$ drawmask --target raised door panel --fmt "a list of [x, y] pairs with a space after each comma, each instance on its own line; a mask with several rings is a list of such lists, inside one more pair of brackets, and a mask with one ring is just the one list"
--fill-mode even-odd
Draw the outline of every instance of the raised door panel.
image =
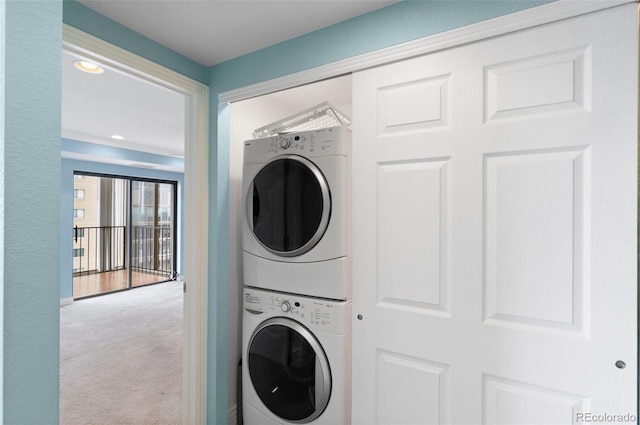
[[429, 314], [449, 315], [449, 303], [449, 235], [447, 223], [450, 218], [447, 197], [449, 189], [448, 180], [449, 167], [446, 159], [421, 161], [380, 163], [377, 171], [378, 213], [377, 232], [379, 236], [377, 258], [379, 271], [377, 283], [378, 303], [389, 308], [410, 309]]

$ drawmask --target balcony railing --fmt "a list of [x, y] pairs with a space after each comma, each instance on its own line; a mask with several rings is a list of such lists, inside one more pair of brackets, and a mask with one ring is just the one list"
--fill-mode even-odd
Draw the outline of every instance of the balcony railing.
[[[73, 228], [73, 271], [76, 276], [122, 270], [127, 267], [127, 231], [126, 226], [77, 227]], [[160, 276], [170, 278], [174, 278], [173, 255], [173, 236], [172, 227], [134, 226], [131, 229], [131, 253], [130, 264], [131, 270], [156, 274]]]
[[148, 273], [154, 273], [171, 278], [173, 275], [173, 241], [172, 228], [168, 227], [136, 226], [132, 226], [132, 247], [131, 264], [132, 270], [142, 271]]
[[126, 241], [126, 226], [80, 227], [75, 226], [73, 230], [73, 268], [74, 276], [121, 270], [125, 268]]

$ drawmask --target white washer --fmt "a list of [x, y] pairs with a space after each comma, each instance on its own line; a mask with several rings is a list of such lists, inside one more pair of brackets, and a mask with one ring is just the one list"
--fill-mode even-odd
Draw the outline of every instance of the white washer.
[[243, 229], [243, 258], [244, 284], [249, 286], [311, 296], [342, 300], [351, 298], [350, 262], [348, 230], [350, 226], [350, 131], [344, 126], [304, 132], [293, 133], [246, 141], [244, 148], [243, 189], [244, 212]]
[[243, 326], [243, 358], [242, 377], [243, 399], [243, 417], [245, 425], [272, 425], [296, 423], [306, 423], [316, 425], [336, 425], [351, 423], [351, 301], [335, 301], [287, 294], [250, 288], [244, 288]]

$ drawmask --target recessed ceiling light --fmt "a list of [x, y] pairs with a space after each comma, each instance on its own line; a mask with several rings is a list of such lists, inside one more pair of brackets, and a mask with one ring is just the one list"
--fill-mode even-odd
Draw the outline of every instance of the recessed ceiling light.
[[124, 136], [118, 135], [114, 135], [110, 136], [112, 139], [119, 140], [124, 140], [125, 138]]
[[84, 72], [96, 74], [104, 73], [104, 69], [98, 65], [90, 62], [84, 61], [77, 61], [73, 63], [76, 67], [76, 68]]

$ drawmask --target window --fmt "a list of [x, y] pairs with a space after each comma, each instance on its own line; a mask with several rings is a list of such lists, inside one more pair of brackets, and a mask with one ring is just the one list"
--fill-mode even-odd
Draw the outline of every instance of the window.
[[73, 249], [73, 257], [83, 257], [84, 255], [84, 248], [76, 248], [78, 249]]
[[83, 175], [74, 175], [74, 179], [83, 179], [86, 177]]
[[83, 218], [85, 215], [85, 210], [83, 209], [74, 209], [74, 218]]
[[78, 227], [74, 228], [74, 237], [77, 238], [81, 238], [85, 236], [85, 228], [76, 228]]
[[81, 198], [85, 198], [85, 190], [83, 189], [74, 189], [74, 198], [80, 199]]

